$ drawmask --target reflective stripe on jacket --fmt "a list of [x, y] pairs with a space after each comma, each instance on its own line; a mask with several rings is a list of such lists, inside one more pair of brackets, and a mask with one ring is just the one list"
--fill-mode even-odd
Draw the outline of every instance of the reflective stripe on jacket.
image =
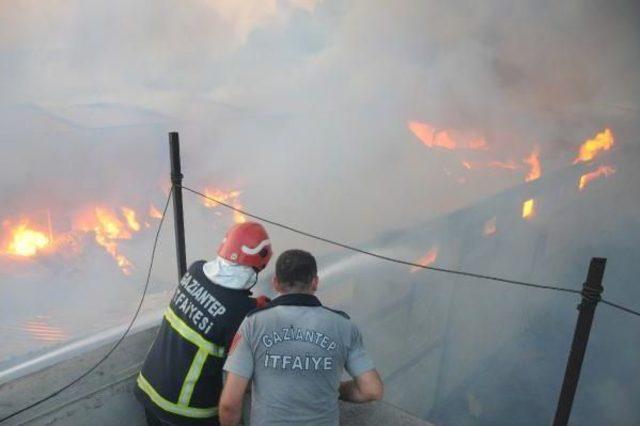
[[222, 387], [222, 367], [226, 359], [227, 350], [239, 325], [247, 313], [257, 306], [249, 290], [235, 290], [222, 287], [210, 281], [203, 273], [204, 260], [191, 265], [178, 286], [166, 311], [157, 335], [137, 379], [136, 396], [147, 408], [166, 421], [180, 423], [203, 423], [217, 416], [217, 403]]

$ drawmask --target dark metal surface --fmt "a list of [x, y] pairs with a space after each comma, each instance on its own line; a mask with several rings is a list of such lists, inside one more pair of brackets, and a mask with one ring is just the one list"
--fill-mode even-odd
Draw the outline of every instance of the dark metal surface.
[[183, 176], [181, 170], [180, 147], [178, 132], [170, 132], [169, 135], [171, 173], [171, 179], [173, 195], [173, 206], [177, 264], [179, 279], [185, 274], [187, 269], [186, 256], [186, 251], [184, 225], [184, 219], [182, 193], [182, 180]]
[[594, 315], [597, 304], [603, 291], [602, 281], [607, 260], [603, 258], [592, 258], [586, 281], [583, 285], [582, 300], [578, 308], [579, 312], [574, 335], [560, 395], [554, 420], [554, 426], [560, 426], [568, 424], [572, 406], [591, 329]]

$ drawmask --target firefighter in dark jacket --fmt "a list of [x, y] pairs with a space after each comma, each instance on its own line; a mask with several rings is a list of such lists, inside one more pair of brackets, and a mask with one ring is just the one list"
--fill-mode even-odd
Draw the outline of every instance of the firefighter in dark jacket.
[[254, 221], [236, 225], [228, 231], [218, 250], [218, 257], [211, 262], [199, 261], [192, 264], [181, 280], [166, 311], [157, 336], [149, 352], [137, 379], [136, 396], [144, 406], [148, 425], [218, 424], [218, 411], [217, 404], [222, 388], [222, 369], [231, 343], [238, 327], [247, 313], [269, 300], [264, 297], [252, 298], [250, 290], [257, 281], [258, 273], [265, 268], [272, 255], [270, 240], [264, 228]]

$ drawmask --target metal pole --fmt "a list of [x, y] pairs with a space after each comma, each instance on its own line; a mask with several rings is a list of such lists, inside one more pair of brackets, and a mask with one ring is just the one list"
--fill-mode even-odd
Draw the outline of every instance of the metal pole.
[[553, 424], [555, 426], [564, 426], [568, 424], [574, 398], [589, 337], [595, 311], [598, 302], [603, 291], [602, 281], [606, 264], [606, 258], [592, 258], [586, 281], [583, 285], [582, 300], [578, 308], [579, 312], [571, 348], [556, 412]]
[[186, 257], [185, 234], [184, 229], [184, 220], [182, 196], [182, 180], [183, 176], [181, 172], [180, 148], [178, 132], [170, 132], [169, 135], [171, 173], [171, 179], [173, 195], [173, 204], [174, 222], [176, 249], [177, 267], [179, 279], [183, 277], [187, 270]]

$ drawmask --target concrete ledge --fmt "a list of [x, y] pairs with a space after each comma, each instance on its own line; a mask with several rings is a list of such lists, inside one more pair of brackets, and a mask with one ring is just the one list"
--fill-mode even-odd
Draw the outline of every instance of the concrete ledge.
[[341, 402], [340, 407], [340, 424], [346, 426], [384, 425], [424, 426], [431, 426], [431, 424], [425, 421], [415, 417], [403, 411], [384, 402], [378, 402], [363, 404], [356, 404]]
[[[72, 425], [77, 426], [146, 425], [144, 412], [133, 396], [136, 376], [141, 364], [155, 336], [157, 327], [152, 327], [135, 333], [129, 336], [107, 361], [86, 378], [71, 388], [40, 405], [11, 419], [2, 425]], [[113, 344], [109, 343], [98, 348], [82, 351], [75, 356], [0, 385], [0, 418], [24, 407], [68, 383], [94, 365]], [[340, 424], [349, 426], [372, 425], [428, 425], [430, 424], [414, 417], [403, 411], [383, 402], [364, 404], [341, 403]]]
[[[32, 426], [42, 426], [46, 425], [59, 426], [72, 424], [79, 426], [100, 426], [121, 425], [142, 426], [146, 425], [144, 413], [141, 407], [133, 397], [132, 390], [135, 384], [135, 376], [124, 381], [118, 382], [62, 406], [55, 407], [53, 411], [42, 413], [37, 417], [29, 420], [24, 424]], [[429, 426], [431, 425], [383, 402], [363, 404], [340, 403], [340, 424], [346, 426], [383, 425], [416, 426]]]

